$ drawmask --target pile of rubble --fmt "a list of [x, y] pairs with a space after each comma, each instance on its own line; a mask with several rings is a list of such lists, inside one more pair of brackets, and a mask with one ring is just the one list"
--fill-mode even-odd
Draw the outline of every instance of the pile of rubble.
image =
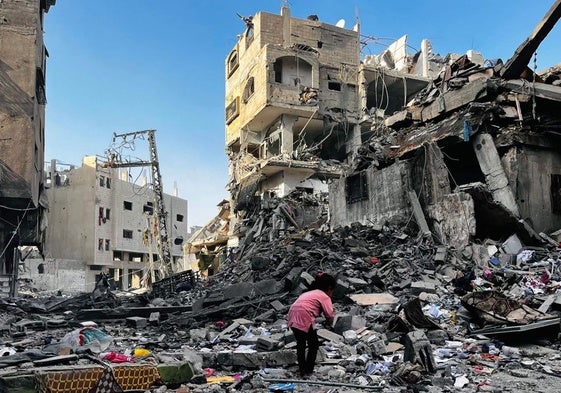
[[[559, 251], [553, 244], [525, 247], [515, 235], [500, 244], [489, 240], [459, 250], [437, 244], [421, 233], [412, 219], [406, 227], [352, 225], [329, 231], [324, 220], [316, 220], [311, 228], [298, 225], [299, 210], [309, 199], [295, 198], [268, 202], [248, 220], [254, 233], [223, 265], [220, 272], [206, 280], [189, 281], [192, 285], [179, 293], [167, 291], [162, 298], [153, 293], [132, 296], [128, 293], [96, 292], [73, 297], [25, 298], [3, 302], [2, 355], [0, 380], [7, 391], [27, 391], [20, 386], [22, 373], [56, 392], [47, 376], [86, 370], [96, 366], [100, 373], [108, 363], [120, 384], [128, 382], [120, 373], [125, 364], [140, 368], [149, 377], [142, 388], [148, 391], [151, 383], [164, 383], [154, 391], [272, 391], [300, 391], [419, 390], [444, 391], [459, 387], [473, 391], [531, 391], [539, 376], [543, 391], [556, 384], [559, 373], [559, 318], [556, 311], [561, 305], [557, 292], [561, 283]], [[335, 275], [339, 283], [333, 297], [337, 318], [333, 326], [319, 329], [322, 344], [314, 378], [303, 383], [297, 379], [294, 337], [285, 324], [288, 307], [302, 291], [306, 290], [319, 270]], [[319, 211], [326, 207], [316, 200]], [[162, 370], [173, 366], [173, 374]]]

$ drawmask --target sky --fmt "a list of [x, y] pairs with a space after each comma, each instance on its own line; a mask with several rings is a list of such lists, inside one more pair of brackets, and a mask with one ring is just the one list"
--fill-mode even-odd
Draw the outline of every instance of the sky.
[[[508, 2], [495, 0], [426, 0], [422, 1], [384, 0], [197, 0], [58, 0], [45, 17], [45, 42], [50, 55], [47, 66], [46, 160], [55, 159], [62, 163], [80, 165], [83, 155], [102, 155], [111, 145], [114, 134], [155, 128], [158, 153], [164, 191], [170, 194], [176, 184], [179, 196], [189, 201], [188, 226], [203, 225], [218, 213], [217, 204], [227, 197], [228, 170], [224, 139], [225, 132], [224, 113], [225, 59], [246, 27], [237, 14], [247, 16], [263, 11], [278, 14], [282, 5], [289, 5], [293, 17], [304, 19], [313, 13], [323, 22], [334, 24], [343, 18], [350, 29], [359, 19], [365, 44], [361, 55], [378, 54], [395, 39], [407, 33], [412, 55], [418, 49], [423, 38], [430, 40], [436, 53], [464, 53], [470, 49], [480, 51], [486, 59], [502, 58], [505, 62], [530, 34], [555, 0], [512, 0]], [[561, 21], [537, 50], [537, 71], [561, 62]], [[148, 145], [138, 143], [132, 157], [149, 159]]]

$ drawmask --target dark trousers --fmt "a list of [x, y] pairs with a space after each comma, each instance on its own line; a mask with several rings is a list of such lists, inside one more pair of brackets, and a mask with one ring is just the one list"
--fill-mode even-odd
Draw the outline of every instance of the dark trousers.
[[[309, 374], [313, 373], [313, 371], [319, 347], [319, 340], [317, 335], [317, 331], [310, 327], [309, 331], [305, 332], [295, 328], [292, 328], [297, 344], [297, 357], [299, 369], [301, 375]], [[306, 357], [306, 346], [308, 350]]]

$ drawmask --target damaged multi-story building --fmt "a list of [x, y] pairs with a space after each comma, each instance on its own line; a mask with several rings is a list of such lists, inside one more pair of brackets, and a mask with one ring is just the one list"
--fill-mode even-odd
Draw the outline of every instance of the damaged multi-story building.
[[[162, 263], [158, 254], [160, 238], [157, 222], [157, 214], [153, 189], [145, 177], [134, 183], [127, 168], [111, 168], [106, 160], [95, 156], [88, 156], [83, 159], [82, 166], [77, 168], [58, 164], [54, 159], [48, 168], [47, 191], [49, 202], [48, 224], [45, 246], [45, 259], [27, 260], [24, 276], [32, 279], [39, 288], [53, 290], [62, 289], [78, 291], [89, 291], [94, 287], [102, 271], [106, 274], [112, 287], [125, 290], [139, 288], [161, 278]], [[174, 195], [163, 194], [169, 232], [171, 258], [170, 265], [184, 270], [182, 245], [188, 231], [188, 201], [178, 197], [176, 191]]]
[[0, 100], [0, 292], [14, 294], [19, 261], [18, 246], [25, 245], [42, 246], [45, 223], [43, 218], [47, 204], [44, 193], [43, 161], [45, 141], [46, 67], [48, 53], [43, 40], [44, 14], [55, 4], [55, 0], [9, 0], [0, 2], [0, 72], [1, 89]]
[[401, 224], [416, 223], [424, 234], [431, 234], [440, 242], [461, 247], [473, 238], [496, 238], [517, 234], [522, 242], [542, 241], [545, 234], [561, 228], [561, 155], [558, 148], [561, 117], [557, 109], [561, 100], [560, 66], [542, 72], [528, 67], [533, 54], [559, 18], [561, 7], [558, 0], [536, 29], [507, 62], [485, 59], [480, 53], [470, 50], [464, 55], [441, 56], [433, 52], [430, 42], [423, 40], [419, 53], [407, 53], [407, 36], [400, 38], [379, 55], [361, 58], [361, 36], [358, 25], [350, 29], [321, 22], [315, 14], [305, 19], [292, 18], [288, 8], [282, 8], [280, 16], [262, 12], [245, 19], [246, 29], [226, 59], [226, 145], [229, 158], [232, 205], [231, 235], [235, 239], [244, 233], [244, 216], [272, 196], [283, 197], [297, 188], [311, 193], [328, 192], [330, 223], [333, 227], [355, 223], [381, 225], [390, 222]]

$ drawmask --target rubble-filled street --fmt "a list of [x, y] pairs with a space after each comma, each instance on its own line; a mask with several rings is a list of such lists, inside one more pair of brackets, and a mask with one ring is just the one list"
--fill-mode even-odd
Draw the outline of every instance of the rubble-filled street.
[[[280, 15], [261, 12], [249, 17], [237, 14], [245, 29], [226, 58], [225, 115], [225, 151], [228, 158], [228, 197], [218, 204], [219, 213], [205, 225], [187, 231], [187, 200], [164, 192], [160, 167], [154, 129], [113, 134], [113, 143], [104, 155], [84, 156], [81, 168], [52, 160], [45, 174], [38, 164], [23, 174], [1, 154], [0, 179], [0, 393], [54, 393], [341, 392], [559, 392], [561, 378], [561, 64], [537, 71], [537, 49], [561, 17], [561, 0], [556, 0], [509, 60], [487, 59], [477, 51], [440, 56], [426, 38], [417, 52], [409, 54], [406, 34], [379, 53], [360, 56], [367, 39], [358, 23], [349, 30], [342, 19], [333, 26], [313, 14], [304, 19], [293, 17], [289, 6], [282, 6]], [[42, 68], [47, 54], [42, 42], [43, 16], [56, 1], [0, 2], [0, 43], [16, 41], [41, 50]], [[21, 118], [37, 136], [44, 132], [44, 69], [33, 66], [34, 102], [23, 115], [10, 104], [7, 119]], [[140, 142], [147, 142], [149, 159], [130, 156]], [[132, 181], [131, 169], [150, 166], [151, 182], [142, 172]], [[316, 334], [320, 338], [317, 359], [311, 354]], [[302, 343], [308, 344], [308, 358], [303, 359]], [[43, 156], [34, 140], [36, 158]]]
[[[184, 273], [164, 280], [153, 291], [135, 295], [124, 292], [112, 292], [101, 283], [94, 292], [80, 296], [54, 296], [46, 298], [22, 289], [20, 299], [2, 302], [3, 315], [2, 384], [4, 391], [23, 392], [37, 384], [53, 392], [66, 391], [78, 381], [86, 383], [92, 370], [103, 373], [102, 359], [113, 365], [113, 371], [125, 391], [127, 385], [153, 392], [292, 391], [298, 392], [409, 391], [528, 391], [556, 392], [560, 379], [559, 329], [559, 250], [551, 244], [520, 248], [515, 236], [502, 243], [471, 244], [460, 250], [437, 244], [422, 234], [412, 219], [407, 226], [364, 226], [359, 224], [328, 230], [324, 220], [316, 221], [314, 227], [298, 229], [289, 225], [284, 233], [272, 234], [276, 207], [271, 201], [253, 220], [261, 230], [255, 232], [250, 243], [224, 263], [219, 273], [207, 279]], [[337, 318], [333, 326], [320, 328], [321, 347], [316, 372], [309, 380], [301, 381], [297, 373], [294, 337], [285, 324], [288, 307], [320, 271], [334, 273], [339, 283], [333, 296]], [[312, 203], [320, 212], [327, 207], [323, 201], [294, 197], [289, 201], [277, 201], [291, 211], [307, 210]], [[152, 383], [163, 384], [150, 390]]]

